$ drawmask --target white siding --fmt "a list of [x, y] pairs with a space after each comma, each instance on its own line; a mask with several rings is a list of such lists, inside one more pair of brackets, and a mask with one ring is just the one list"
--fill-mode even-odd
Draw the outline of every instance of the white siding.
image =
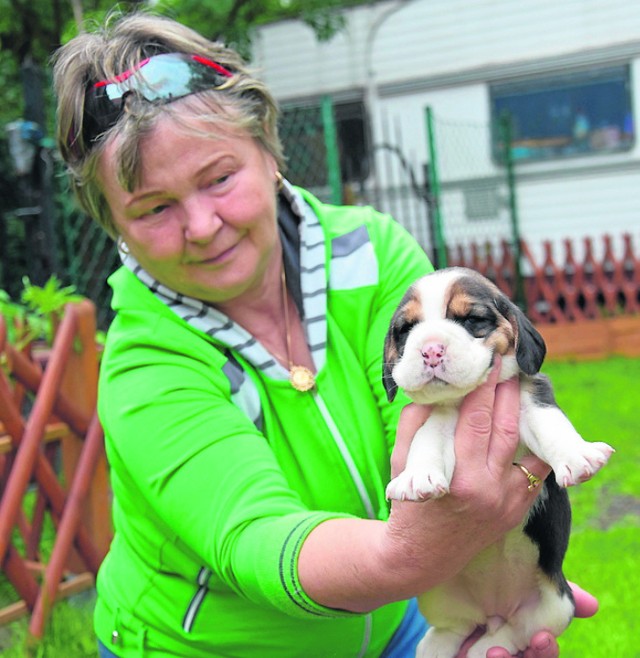
[[[608, 46], [614, 39], [617, 43], [640, 39], [640, 3], [613, 0], [414, 0], [392, 16], [381, 30], [376, 45], [381, 53], [374, 66], [378, 83], [388, 82], [407, 71], [403, 77], [426, 76], [523, 60], [538, 59], [573, 51]], [[398, 47], [398, 34], [402, 35], [402, 48]]]
[[383, 2], [347, 11], [347, 27], [329, 42], [319, 43], [310, 28], [298, 21], [285, 21], [260, 28], [255, 50], [255, 62], [264, 72], [264, 78], [278, 98], [292, 98], [366, 87], [370, 71], [377, 85], [381, 85], [521, 61], [542, 59], [568, 53], [640, 40], [640, 2], [616, 0], [411, 0], [403, 3]]
[[[576, 256], [581, 257], [583, 253], [582, 238], [589, 237], [594, 239], [597, 252], [601, 254], [602, 244], [601, 237], [606, 234], [618, 237], [625, 232], [635, 234], [637, 247], [640, 239], [638, 190], [640, 186], [640, 174], [637, 169], [607, 174], [584, 174], [580, 177], [549, 179], [541, 181], [524, 181], [518, 187], [518, 204], [524, 236], [530, 245], [535, 246], [537, 253], [541, 253], [537, 247], [545, 240], [551, 239], [559, 244], [563, 240], [570, 237], [575, 238]], [[618, 248], [622, 248], [622, 242], [617, 241]]]
[[[428, 160], [425, 108], [430, 105], [438, 122], [445, 122], [451, 129], [437, 135], [441, 179], [449, 186], [445, 202], [449, 204], [445, 228], [493, 237], [502, 236], [507, 225], [504, 188], [496, 188], [502, 203], [495, 220], [467, 219], [464, 213], [465, 179], [489, 179], [503, 173], [491, 160], [489, 86], [492, 82], [515, 79], [524, 74], [563, 71], [565, 66], [631, 63], [636, 131], [640, 123], [640, 2], [613, 0], [413, 0], [397, 3], [381, 2], [347, 11], [347, 28], [328, 43], [318, 43], [311, 29], [293, 20], [261, 28], [255, 51], [257, 65], [278, 99], [289, 100], [332, 94], [338, 97], [360, 94], [370, 101], [374, 144], [388, 140], [389, 126], [401, 126], [400, 149], [418, 172]], [[606, 233], [618, 236], [629, 231], [640, 244], [639, 218], [640, 200], [640, 143], [630, 152], [517, 165], [518, 205], [522, 234], [539, 255], [542, 241], [550, 238], [560, 246], [563, 238], [599, 237]], [[393, 176], [384, 168], [382, 151], [377, 151], [378, 184], [394, 186]], [[400, 207], [388, 209], [415, 233]]]

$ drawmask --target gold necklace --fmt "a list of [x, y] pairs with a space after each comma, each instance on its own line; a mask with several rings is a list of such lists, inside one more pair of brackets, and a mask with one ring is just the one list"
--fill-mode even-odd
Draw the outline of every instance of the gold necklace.
[[301, 365], [294, 365], [291, 356], [291, 341], [289, 317], [289, 309], [285, 270], [283, 265], [281, 276], [284, 311], [285, 329], [287, 353], [287, 359], [289, 370], [289, 382], [294, 389], [301, 392], [309, 391], [315, 387], [315, 377], [311, 370], [305, 366]]

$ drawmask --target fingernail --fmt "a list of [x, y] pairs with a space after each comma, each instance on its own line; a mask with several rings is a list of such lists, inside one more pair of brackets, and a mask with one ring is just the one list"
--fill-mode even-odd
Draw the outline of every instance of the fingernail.
[[551, 642], [550, 638], [546, 637], [542, 638], [535, 643], [534, 647], [536, 651], [543, 651], [549, 648], [551, 644]]

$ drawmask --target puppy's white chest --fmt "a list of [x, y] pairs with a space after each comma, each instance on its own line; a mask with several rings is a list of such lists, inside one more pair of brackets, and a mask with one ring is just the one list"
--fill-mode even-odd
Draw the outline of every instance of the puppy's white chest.
[[[522, 606], [531, 604], [531, 592], [537, 592], [539, 551], [535, 544], [524, 533], [522, 528], [517, 528], [504, 536], [502, 540], [490, 546], [477, 555], [456, 577], [426, 595], [424, 604], [429, 608], [429, 620], [434, 615], [438, 616], [437, 609], [442, 611], [451, 603], [451, 592], [464, 591], [488, 618], [508, 619]], [[450, 620], [453, 611], [449, 610], [446, 614]]]

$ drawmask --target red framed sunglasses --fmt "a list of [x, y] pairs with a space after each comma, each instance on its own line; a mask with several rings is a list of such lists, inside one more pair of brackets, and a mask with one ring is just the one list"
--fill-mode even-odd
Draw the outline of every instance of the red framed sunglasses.
[[[222, 86], [234, 74], [219, 64], [202, 56], [179, 53], [166, 53], [149, 57], [143, 60], [133, 68], [109, 80], [100, 81], [92, 84], [86, 89], [82, 129], [82, 136], [85, 147], [89, 150], [99, 141], [100, 137], [116, 123], [124, 112], [127, 97], [132, 93], [151, 103], [165, 104], [195, 93]], [[77, 135], [73, 130], [69, 137], [69, 146], [72, 151]]]

